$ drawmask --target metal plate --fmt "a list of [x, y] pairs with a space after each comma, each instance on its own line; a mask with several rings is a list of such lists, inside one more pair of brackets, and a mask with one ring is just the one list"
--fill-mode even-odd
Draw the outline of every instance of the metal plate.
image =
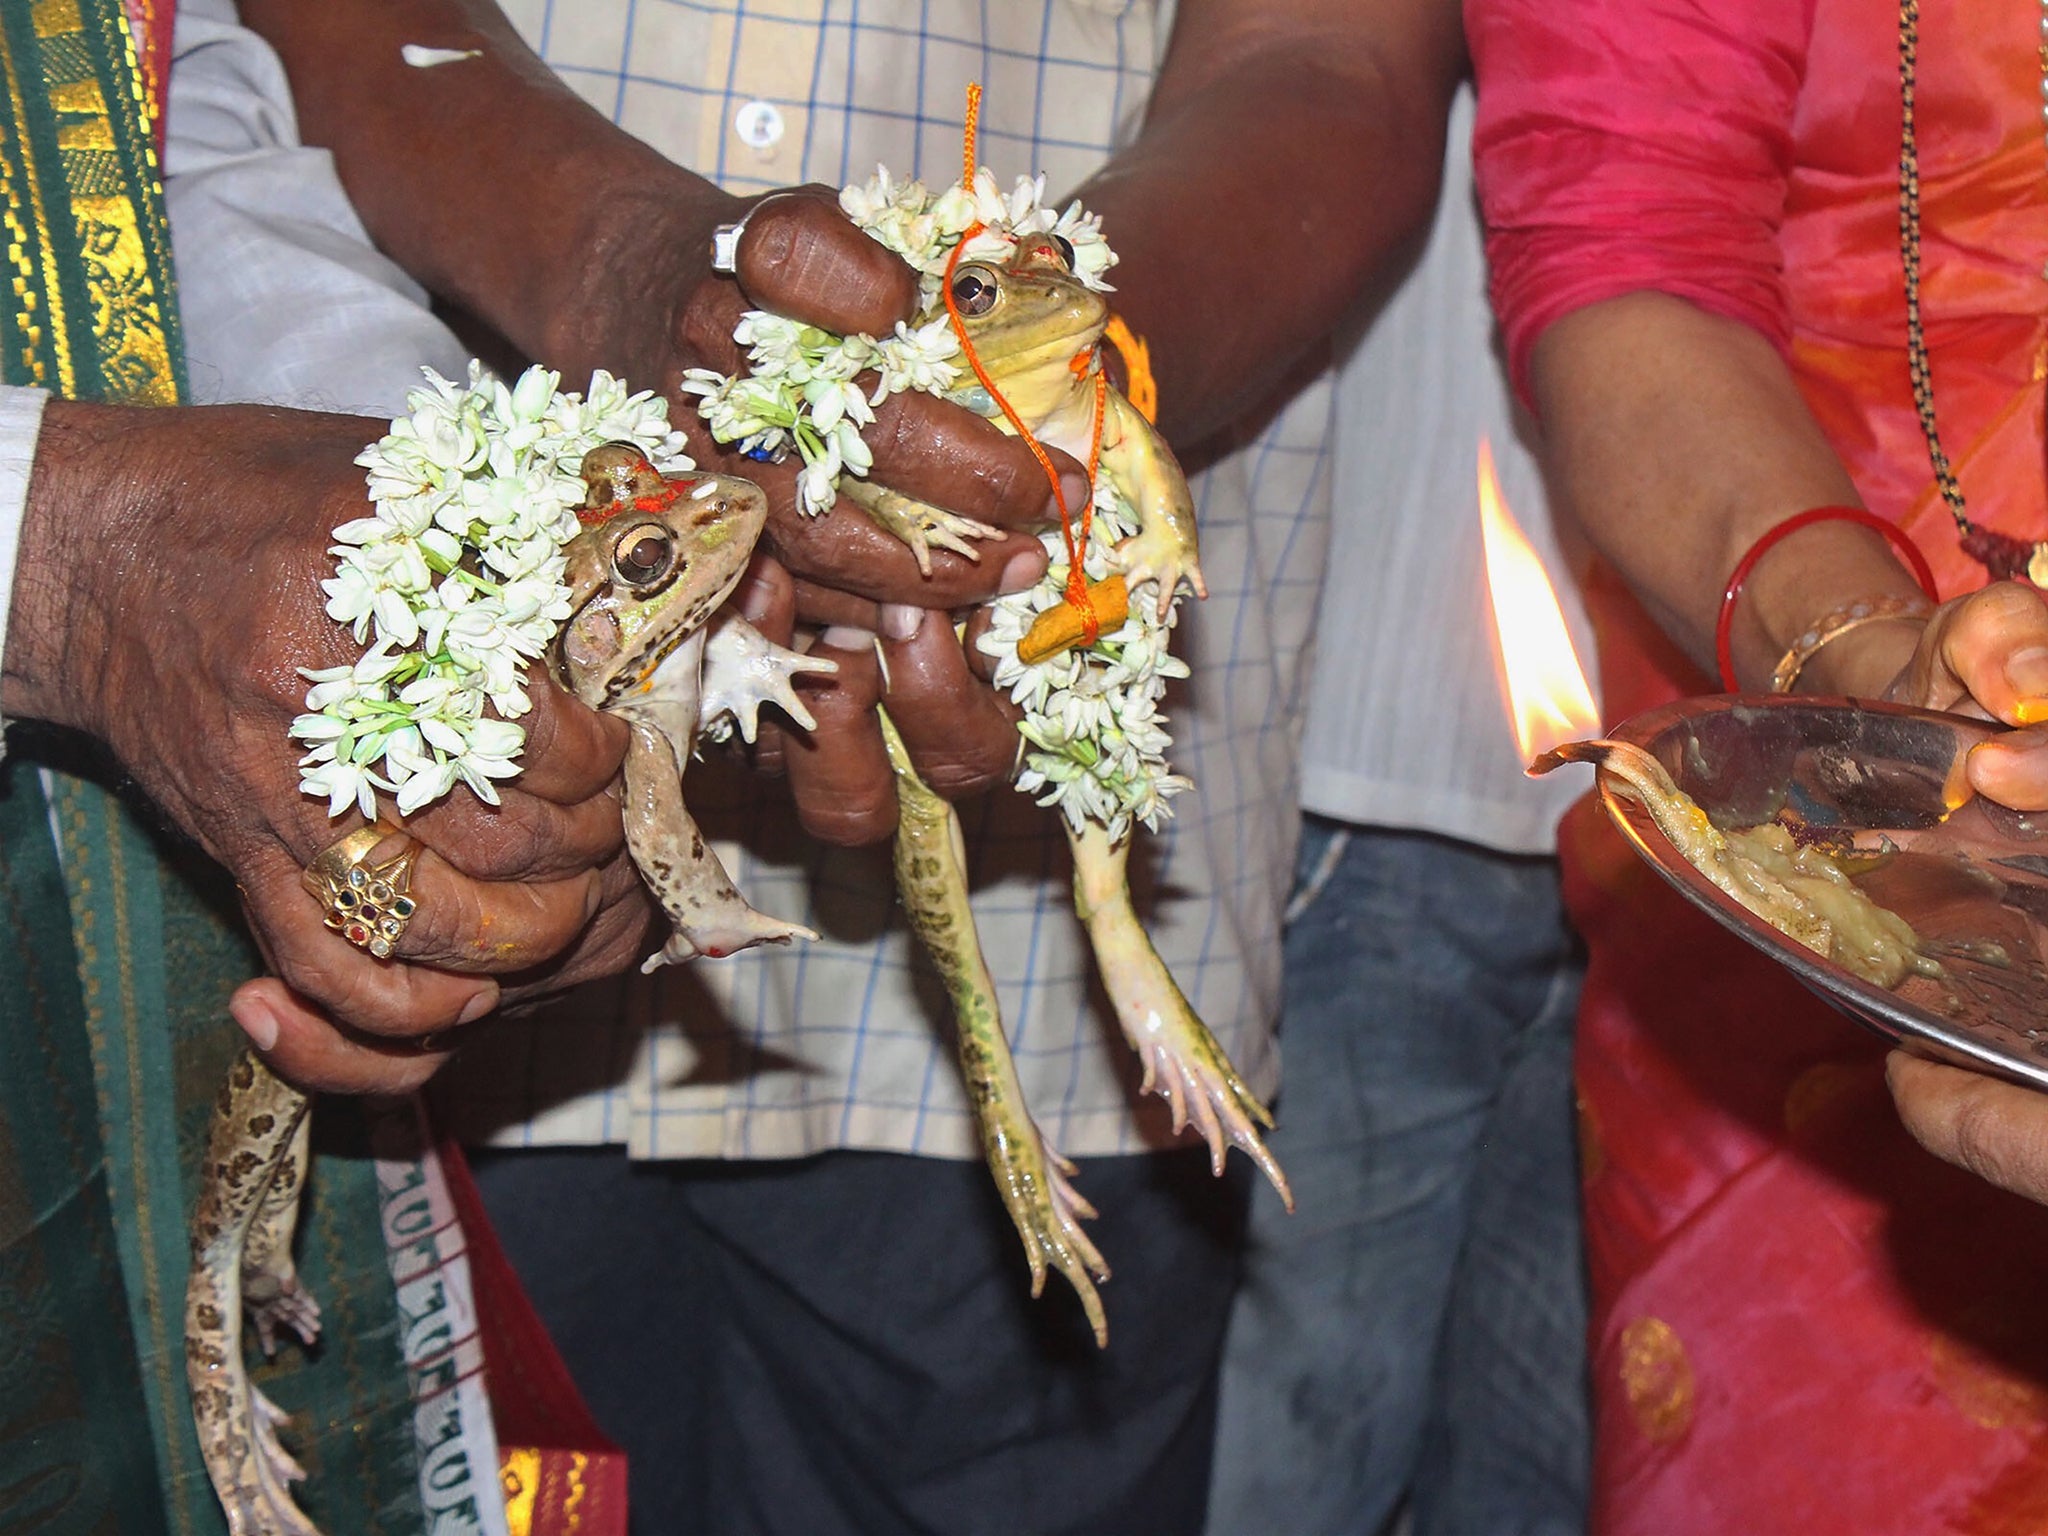
[[1692, 867], [1604, 769], [1598, 781], [1606, 811], [1646, 860], [1695, 905], [1790, 969], [1807, 985], [1866, 1025], [1929, 1055], [2048, 1090], [2048, 812], [2025, 816], [1970, 794], [1962, 770], [1968, 750], [2004, 728], [1962, 717], [1864, 701], [1772, 696], [1694, 698], [1636, 716], [1608, 734], [1651, 751], [1719, 828], [1750, 827], [1785, 813], [1877, 857], [1853, 878], [1874, 900], [1906, 919], [1945, 973], [1938, 978], [1911, 977], [1890, 992], [1857, 977], [1782, 934], [1729, 899]]

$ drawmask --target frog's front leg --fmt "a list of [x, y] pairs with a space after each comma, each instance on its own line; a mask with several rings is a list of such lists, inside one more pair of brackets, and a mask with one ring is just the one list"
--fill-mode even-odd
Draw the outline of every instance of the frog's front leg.
[[1097, 1213], [1067, 1182], [1075, 1167], [1047, 1144], [1029, 1114], [1003, 1027], [998, 997], [979, 945], [969, 900], [963, 835], [952, 805], [921, 781], [887, 712], [877, 711], [898, 790], [899, 824], [893, 851], [898, 890], [912, 928], [930, 956], [952, 1004], [959, 1057], [991, 1172], [1026, 1250], [1035, 1296], [1041, 1293], [1049, 1265], [1067, 1278], [1077, 1293], [1099, 1345], [1107, 1345], [1106, 1319], [1094, 1281], [1109, 1279], [1109, 1270], [1079, 1222]]
[[320, 1536], [292, 1500], [287, 1488], [305, 1474], [280, 1443], [278, 1432], [286, 1417], [248, 1380], [241, 1344], [244, 1296], [248, 1296], [267, 1350], [281, 1324], [309, 1339], [317, 1327], [318, 1310], [299, 1286], [288, 1255], [304, 1173], [310, 1100], [270, 1072], [253, 1053], [243, 1053], [229, 1073], [212, 1120], [200, 1199], [192, 1226], [193, 1263], [188, 1282], [185, 1319], [188, 1386], [204, 1461], [234, 1536]]
[[633, 732], [625, 763], [625, 829], [629, 851], [637, 869], [675, 926], [667, 944], [643, 963], [643, 973], [702, 955], [718, 958], [761, 943], [817, 938], [814, 930], [758, 912], [742, 897], [685, 808], [681, 791], [683, 756], [654, 724], [626, 709], [614, 710], [627, 716]]
[[1133, 590], [1148, 579], [1156, 582], [1155, 612], [1164, 621], [1180, 582], [1185, 578], [1197, 597], [1206, 597], [1206, 586], [1199, 567], [1196, 525], [1191, 494], [1172, 452], [1150, 423], [1114, 389], [1107, 394], [1100, 467], [1123, 498], [1136, 510], [1140, 530], [1117, 547], [1126, 584]]
[[919, 501], [850, 474], [841, 480], [837, 492], [860, 507], [878, 524], [910, 547], [922, 575], [931, 575], [930, 548], [943, 548], [978, 562], [980, 555], [973, 541], [1001, 538], [1002, 529]]
[[830, 675], [839, 669], [832, 659], [808, 656], [773, 643], [736, 612], [722, 610], [709, 627], [703, 653], [697, 728], [701, 731], [713, 728], [720, 720], [734, 720], [743, 739], [752, 744], [758, 732], [758, 711], [763, 704], [774, 704], [805, 730], [813, 729], [816, 721], [793, 688], [793, 677], [804, 674]]
[[1221, 1174], [1228, 1141], [1244, 1150], [1265, 1174], [1291, 1210], [1294, 1203], [1284, 1174], [1264, 1143], [1259, 1129], [1274, 1123], [1176, 985], [1134, 912], [1125, 875], [1129, 840], [1113, 841], [1102, 826], [1090, 821], [1081, 831], [1067, 830], [1075, 864], [1076, 908], [1086, 927], [1120, 1027], [1143, 1064], [1142, 1090], [1158, 1093], [1170, 1103], [1175, 1131], [1192, 1121], [1209, 1146], [1214, 1170]]

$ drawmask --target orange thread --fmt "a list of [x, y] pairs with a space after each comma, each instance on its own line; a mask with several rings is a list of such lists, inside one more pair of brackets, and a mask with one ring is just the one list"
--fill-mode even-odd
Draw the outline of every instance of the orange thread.
[[[1091, 449], [1090, 476], [1091, 492], [1078, 541], [1057, 471], [1046, 451], [986, 371], [968, 335], [953, 292], [955, 270], [965, 248], [986, 226], [978, 221], [966, 228], [949, 254], [942, 278], [941, 294], [952, 330], [975, 376], [1046, 473], [1058, 513], [1069, 565], [1065, 599], [1081, 616], [1085, 645], [1093, 646], [1101, 628], [1088, 589], [1082, 557], [1092, 524], [1092, 486], [1099, 447], [1106, 381], [1098, 375], [1095, 442]], [[978, 83], [969, 83], [964, 134], [964, 184], [971, 188], [976, 174], [976, 148], [981, 89]]]
[[982, 90], [979, 82], [970, 82], [967, 88], [967, 102], [964, 129], [964, 153], [963, 186], [971, 192], [976, 178], [977, 160], [978, 119]]

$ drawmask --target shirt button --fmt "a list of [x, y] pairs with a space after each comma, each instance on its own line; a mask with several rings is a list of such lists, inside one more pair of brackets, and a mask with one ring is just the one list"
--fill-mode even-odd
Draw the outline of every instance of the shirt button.
[[735, 114], [734, 129], [743, 142], [755, 149], [767, 149], [776, 144], [784, 135], [785, 127], [782, 115], [773, 104], [760, 100], [752, 100], [742, 105]]

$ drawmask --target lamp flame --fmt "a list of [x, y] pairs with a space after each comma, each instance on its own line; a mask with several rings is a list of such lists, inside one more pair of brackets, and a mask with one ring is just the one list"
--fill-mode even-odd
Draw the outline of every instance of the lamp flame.
[[1597, 735], [1602, 722], [1576, 657], [1554, 589], [1540, 559], [1502, 498], [1489, 443], [1482, 437], [1478, 457], [1478, 482], [1485, 564], [1496, 629], [1505, 697], [1522, 759], [1527, 762], [1563, 742]]

